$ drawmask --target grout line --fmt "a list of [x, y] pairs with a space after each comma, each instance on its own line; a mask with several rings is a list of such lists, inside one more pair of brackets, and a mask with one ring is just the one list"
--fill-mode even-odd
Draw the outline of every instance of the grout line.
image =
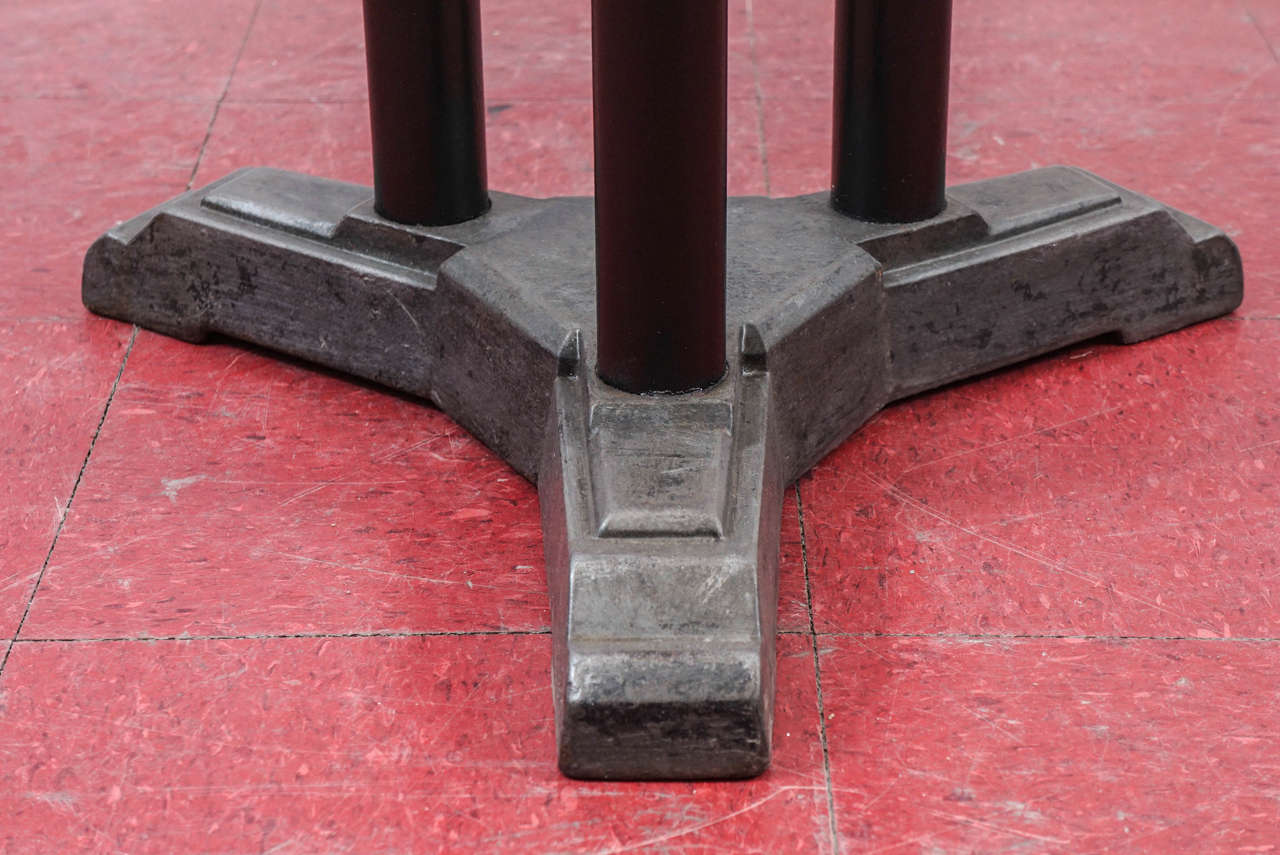
[[[456, 630], [320, 632], [205, 635], [186, 634], [163, 636], [43, 637], [13, 638], [12, 644], [147, 642], [298, 639], [349, 638], [390, 638], [496, 636], [529, 636], [550, 635], [550, 628], [529, 630]], [[1212, 638], [1192, 636], [1118, 635], [1084, 635], [1021, 633], [1015, 634], [834, 632], [812, 632], [808, 630], [778, 630], [778, 636], [803, 636], [817, 638], [902, 639], [968, 641], [1094, 641], [1101, 642], [1164, 641], [1206, 643], [1228, 643], [1233, 642], [1257, 644], [1280, 643], [1280, 637], [1248, 637]]]
[[25, 101], [78, 102], [92, 102], [96, 104], [122, 104], [138, 102], [151, 102], [197, 104], [208, 103], [211, 99], [205, 96], [190, 94], [147, 95], [84, 93], [71, 94], [55, 93], [23, 93], [21, 94], [0, 94], [0, 103]]
[[[0, 93], [0, 103], [28, 101], [92, 102], [102, 104], [145, 102], [161, 102], [195, 104], [222, 100], [194, 94], [145, 95], [125, 94], [70, 94], [52, 93], [22, 94]], [[286, 105], [313, 106], [358, 104], [368, 105], [368, 95], [345, 96], [329, 95], [310, 97], [284, 95], [280, 96], [251, 94], [227, 99], [233, 105]], [[591, 95], [543, 95], [536, 92], [490, 93], [486, 91], [485, 98], [486, 108], [502, 105], [511, 108], [528, 105], [593, 104]], [[1211, 97], [1206, 96], [1199, 98], [1183, 99], [1184, 104], [1212, 106], [1220, 102]], [[956, 104], [986, 106], [995, 102], [990, 99], [974, 98], [966, 99], [953, 99]], [[830, 97], [823, 95], [797, 95], [796, 99], [811, 103], [830, 102]], [[1075, 105], [1093, 96], [1080, 95], [1057, 103]], [[756, 100], [757, 95], [747, 96], [729, 96], [736, 101]], [[760, 89], [759, 97], [768, 100]]]
[[[87, 102], [101, 104], [120, 104], [138, 102], [182, 103], [187, 104], [219, 103], [225, 99], [235, 105], [368, 105], [368, 95], [352, 96], [318, 96], [314, 97], [251, 95], [230, 99], [225, 89], [223, 94], [215, 98], [193, 94], [147, 95], [115, 94], [12, 94], [0, 93], [0, 103], [24, 101]], [[500, 92], [485, 95], [486, 108], [502, 105], [508, 108], [526, 105], [545, 105], [568, 104], [591, 105], [593, 101], [591, 95], [543, 95], [533, 92], [512, 94], [508, 98]], [[737, 100], [749, 100], [744, 97]]]
[[1116, 642], [1139, 641], [1166, 641], [1208, 643], [1280, 643], [1280, 637], [1225, 637], [1134, 635], [1108, 635], [1033, 633], [988, 633], [890, 633], [868, 632], [825, 632], [818, 635], [822, 637], [874, 639], [881, 638], [968, 641], [1018, 641], [1051, 640]]
[[771, 197], [771, 177], [766, 139], [764, 101], [758, 57], [756, 32], [753, 5], [753, 0], [746, 0], [746, 11], [750, 54], [753, 77], [757, 124], [758, 147], [762, 163], [765, 195]]
[[1280, 64], [1280, 53], [1268, 37], [1250, 8], [1246, 4], [1245, 8], [1246, 16], [1249, 20], [1268, 49], [1276, 62]]
[[19, 637], [47, 570], [61, 533], [69, 516], [72, 505], [107, 417], [111, 405], [116, 394], [140, 329], [134, 325], [118, 370], [105, 402], [98, 422], [91, 436], [89, 445], [54, 531], [51, 543], [37, 575], [21, 617], [0, 663], [1, 676], [15, 645], [19, 642]]
[[342, 633], [329, 633], [323, 632], [305, 633], [217, 635], [127, 636], [81, 638], [71, 637], [59, 638], [51, 637], [14, 639], [14, 644], [88, 643], [205, 641], [266, 640], [396, 638], [463, 637], [477, 636], [482, 637], [508, 636], [517, 637], [550, 635], [550, 628], [533, 630], [471, 630], [449, 631], [361, 631]]
[[256, 0], [247, 25], [244, 36], [235, 56], [222, 91], [214, 106], [211, 117], [185, 188], [190, 191], [195, 180], [221, 108], [228, 94], [238, 66], [245, 51], [262, 5], [263, 0]]
[[802, 564], [804, 574], [806, 601], [809, 625], [808, 634], [812, 647], [818, 711], [820, 722], [820, 739], [822, 748], [830, 837], [833, 855], [839, 855], [839, 844], [834, 799], [826, 716], [821, 674], [818, 640], [815, 624], [803, 507], [799, 484], [795, 484], [800, 536]]

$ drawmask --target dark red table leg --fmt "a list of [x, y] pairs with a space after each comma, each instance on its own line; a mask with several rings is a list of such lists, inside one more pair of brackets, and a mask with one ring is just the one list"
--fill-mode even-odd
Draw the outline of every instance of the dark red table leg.
[[598, 371], [609, 384], [631, 392], [677, 392], [711, 386], [725, 371], [725, 322], [727, 17], [725, 0], [593, 0], [595, 134]]
[[484, 136], [484, 108], [481, 61], [479, 0], [364, 0], [364, 10], [377, 212], [389, 219], [408, 224], [445, 225], [473, 219], [488, 209]]
[[952, 0], [838, 0], [836, 9], [832, 200], [835, 209], [859, 219], [881, 222], [909, 222], [932, 218], [945, 208], [945, 167]]

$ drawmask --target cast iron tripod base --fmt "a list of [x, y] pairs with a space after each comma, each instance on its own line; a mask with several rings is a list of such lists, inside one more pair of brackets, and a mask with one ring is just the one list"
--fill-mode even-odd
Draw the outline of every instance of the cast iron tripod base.
[[402, 226], [376, 215], [368, 188], [272, 170], [243, 170], [116, 227], [93, 246], [85, 262], [83, 300], [93, 311], [195, 342], [213, 331], [288, 353], [432, 400], [539, 487], [554, 627], [553, 677], [560, 767], [569, 775], [591, 778], [700, 778], [753, 776], [768, 767], [771, 740], [780, 509], [783, 489], [892, 400], [1107, 333], [1131, 343], [1229, 312], [1243, 298], [1240, 255], [1225, 234], [1200, 221], [1075, 169], [1056, 167], [953, 188], [943, 214], [909, 225], [871, 225], [834, 212], [825, 194], [786, 199], [736, 198], [729, 201], [727, 300], [732, 342], [724, 380], [706, 391], [670, 396], [632, 396], [601, 383], [593, 367], [594, 317], [593, 200], [586, 198], [536, 200], [494, 193], [491, 212], [461, 225], [438, 228]]

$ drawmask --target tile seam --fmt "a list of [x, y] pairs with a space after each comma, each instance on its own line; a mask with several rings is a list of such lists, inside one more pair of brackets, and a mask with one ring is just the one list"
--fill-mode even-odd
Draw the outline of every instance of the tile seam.
[[839, 843], [827, 728], [827, 718], [822, 683], [819, 646], [815, 620], [808, 557], [805, 521], [800, 485], [795, 485], [802, 565], [804, 576], [808, 622], [808, 636], [812, 648], [820, 739], [822, 750], [830, 842], [833, 855], [839, 855]]
[[[194, 641], [354, 638], [376, 638], [528, 636], [550, 635], [550, 628], [537, 629], [384, 631], [220, 634], [193, 634], [162, 636], [139, 635], [101, 636], [55, 636], [14, 638], [13, 644], [51, 644]], [[1034, 633], [934, 633], [810, 632], [806, 630], [779, 630], [777, 635], [837, 639], [841, 638], [964, 641], [1069, 641], [1114, 642], [1149, 641], [1213, 644], [1239, 643], [1244, 644], [1280, 644], [1280, 637], [1260, 636], [1218, 637], [1142, 635], [1102, 635]]]
[[22, 614], [0, 662], [1, 677], [14, 648], [20, 641], [20, 636], [49, 565], [79, 489], [124, 373], [130, 356], [136, 342], [139, 328], [135, 325], [132, 330], [118, 369], [74, 481], [53, 533], [49, 547], [33, 584]]
[[134, 636], [66, 637], [46, 637], [14, 639], [15, 644], [72, 644], [140, 642], [147, 643], [207, 641], [328, 639], [471, 637], [532, 637], [550, 635], [550, 628], [531, 630], [383, 631], [351, 632], [340, 632], [239, 634], [191, 634], [167, 636], [155, 636], [141, 635]]
[[764, 99], [759, 63], [753, 4], [753, 0], [746, 0], [745, 5], [747, 20], [750, 59], [753, 78], [753, 90], [756, 112], [756, 129], [764, 183], [764, 195], [772, 196], [770, 171], [765, 124]]
[[1253, 644], [1280, 643], [1280, 637], [1259, 636], [1217, 637], [1164, 635], [1109, 635], [1030, 633], [911, 633], [844, 632], [822, 632], [818, 637], [831, 638], [949, 640], [964, 641], [1097, 641], [1104, 642], [1159, 641], [1218, 644], [1227, 643], [1244, 643]]
[[1250, 6], [1246, 3], [1245, 8], [1246, 15], [1276, 63], [1280, 65], [1280, 53], [1265, 32], [1253, 12]]
[[263, 0], [256, 0], [243, 37], [230, 68], [222, 91], [214, 105], [210, 119], [186, 185], [189, 191], [195, 180], [204, 156], [222, 106], [227, 98], [237, 70], [246, 49], [257, 19]]

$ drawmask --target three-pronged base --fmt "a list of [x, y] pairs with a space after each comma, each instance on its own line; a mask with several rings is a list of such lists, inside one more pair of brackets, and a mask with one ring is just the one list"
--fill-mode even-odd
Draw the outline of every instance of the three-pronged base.
[[561, 769], [572, 775], [596, 778], [698, 778], [752, 776], [768, 767], [772, 716], [778, 536], [782, 489], [891, 400], [1108, 333], [1129, 343], [1229, 312], [1243, 296], [1240, 258], [1231, 240], [1211, 226], [1077, 170], [1059, 167], [953, 188], [945, 211], [935, 219], [904, 225], [865, 224], [832, 211], [825, 196], [729, 199], [727, 374], [715, 388], [677, 396], [629, 396], [598, 381], [594, 368], [593, 200], [581, 198], [534, 200], [494, 193], [492, 210], [476, 220], [443, 228], [404, 227], [376, 215], [368, 188], [272, 170], [244, 170], [116, 227], [93, 246], [85, 262], [84, 301], [91, 310], [192, 341], [217, 331], [431, 399], [540, 488], [555, 638], [553, 673]]

